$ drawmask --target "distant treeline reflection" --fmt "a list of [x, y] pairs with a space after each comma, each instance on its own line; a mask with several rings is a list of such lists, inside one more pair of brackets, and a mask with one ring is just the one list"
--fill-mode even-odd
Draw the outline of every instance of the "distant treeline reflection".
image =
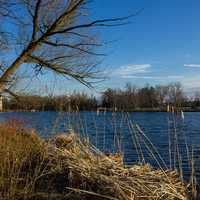
[[142, 110], [149, 111], [159, 111], [166, 110], [167, 105], [171, 105], [177, 108], [190, 111], [200, 110], [200, 92], [195, 92], [193, 96], [188, 96], [184, 93], [182, 85], [179, 83], [173, 83], [166, 85], [160, 85], [152, 86], [148, 85], [140, 88], [128, 83], [123, 89], [113, 89], [109, 88], [103, 92], [101, 94], [98, 98], [92, 95], [89, 95], [85, 93], [76, 92], [66, 95], [55, 96], [51, 95], [45, 96], [25, 94], [21, 94], [16, 97], [3, 98], [4, 109], [9, 110], [23, 110], [27, 111], [31, 110], [48, 111], [68, 111], [91, 110], [95, 110], [99, 107], [106, 108], [109, 110], [126, 111], [138, 111]]

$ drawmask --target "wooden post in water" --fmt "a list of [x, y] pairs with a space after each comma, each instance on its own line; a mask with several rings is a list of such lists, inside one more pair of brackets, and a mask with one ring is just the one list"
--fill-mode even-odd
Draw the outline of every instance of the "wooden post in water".
[[4, 111], [3, 110], [3, 98], [0, 94], [0, 112]]

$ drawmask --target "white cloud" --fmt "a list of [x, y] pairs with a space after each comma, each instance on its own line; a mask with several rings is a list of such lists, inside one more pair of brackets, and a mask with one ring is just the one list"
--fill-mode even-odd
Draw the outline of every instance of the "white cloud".
[[184, 79], [183, 79], [182, 83], [186, 89], [199, 88], [200, 88], [200, 82], [199, 81], [200, 77], [198, 74], [197, 76], [187, 77]]
[[132, 64], [128, 65], [122, 66], [118, 68], [112, 72], [112, 75], [119, 76], [123, 78], [127, 78], [129, 76], [134, 76], [136, 74], [141, 74], [150, 72], [149, 69], [150, 67], [151, 69], [151, 64]]
[[128, 78], [126, 79], [131, 78], [135, 79], [133, 78], [138, 79], [146, 79], [161, 80], [167, 80], [171, 79], [174, 80], [172, 79], [179, 80], [184, 78], [184, 76], [180, 75], [175, 75], [161, 76], [144, 76], [130, 75], [125, 75], [127, 76], [123, 76], [123, 78]]
[[164, 77], [154, 76], [143, 76], [129, 75], [125, 75], [127, 76], [123, 76], [123, 78], [128, 78], [126, 79], [131, 78], [132, 78], [135, 79], [133, 78], [138, 79], [161, 79]]
[[182, 75], [170, 75], [166, 77], [169, 79], [181, 79], [185, 77]]
[[184, 64], [184, 67], [199, 68], [200, 68], [200, 64]]

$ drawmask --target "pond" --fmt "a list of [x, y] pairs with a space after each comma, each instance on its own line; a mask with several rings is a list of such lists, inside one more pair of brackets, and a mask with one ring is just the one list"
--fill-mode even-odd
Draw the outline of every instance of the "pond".
[[184, 173], [185, 178], [189, 178], [192, 154], [195, 161], [197, 178], [200, 180], [200, 112], [188, 112], [184, 113], [184, 118], [173, 113], [159, 112], [134, 112], [130, 113], [116, 112], [99, 112], [101, 113], [83, 111], [83, 112], [74, 113], [60, 112], [2, 112], [0, 115], [0, 120], [3, 121], [10, 118], [19, 119], [25, 122], [31, 128], [35, 128], [43, 138], [49, 138], [56, 134], [61, 133], [69, 132], [69, 130], [74, 130], [84, 136], [88, 136], [92, 144], [102, 151], [110, 153], [111, 152], [122, 152], [124, 155], [124, 160], [127, 165], [130, 165], [137, 162], [147, 162], [156, 167], [182, 168]]

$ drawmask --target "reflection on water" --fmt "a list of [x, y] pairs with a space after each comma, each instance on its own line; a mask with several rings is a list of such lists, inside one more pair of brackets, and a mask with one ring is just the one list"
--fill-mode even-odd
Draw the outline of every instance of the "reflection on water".
[[[146, 112], [122, 113], [119, 112], [115, 113], [108, 112], [104, 113], [89, 112], [69, 113], [64, 112], [60, 113], [56, 112], [6, 112], [0, 114], [0, 120], [4, 120], [10, 118], [19, 118], [27, 123], [28, 126], [37, 130], [43, 138], [47, 138], [57, 133], [67, 132], [69, 129], [73, 129], [83, 135], [89, 136], [91, 142], [101, 150], [105, 152], [111, 152], [122, 151], [124, 154], [124, 159], [127, 165], [136, 162], [141, 162], [145, 161], [150, 163], [155, 166], [161, 164], [163, 168], [165, 164], [169, 167], [179, 166], [177, 160], [181, 161], [182, 167], [187, 178], [190, 166], [188, 160], [190, 160], [191, 150], [194, 149], [194, 155], [196, 159], [197, 171], [197, 176], [200, 177], [200, 162], [198, 158], [200, 155], [200, 112], [191, 112], [185, 113], [184, 119], [175, 117], [172, 113], [158, 112]], [[138, 124], [141, 129], [140, 131], [134, 124]], [[152, 144], [156, 147], [155, 149]], [[160, 155], [159, 158], [158, 151]]]

